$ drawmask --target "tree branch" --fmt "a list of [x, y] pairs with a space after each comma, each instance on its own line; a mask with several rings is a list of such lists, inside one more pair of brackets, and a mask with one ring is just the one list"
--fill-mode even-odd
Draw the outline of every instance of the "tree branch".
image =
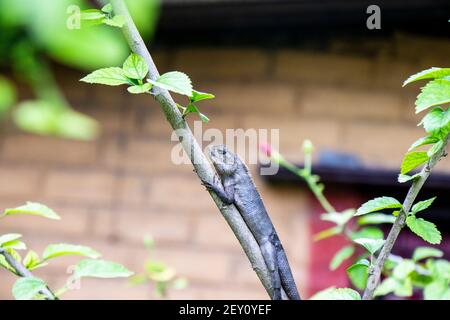
[[[35, 278], [31, 272], [23, 265], [18, 261], [10, 254], [3, 248], [0, 247], [0, 254], [4, 256], [9, 265], [14, 269], [16, 274], [21, 277], [28, 277]], [[48, 287], [44, 289], [40, 292], [40, 293], [45, 296], [46, 300], [58, 300], [58, 299]]]
[[[153, 93], [168, 121], [177, 135], [185, 151], [188, 155], [194, 167], [194, 170], [200, 179], [204, 181], [211, 181], [216, 172], [206, 158], [191, 131], [188, 125], [182, 116], [176, 104], [167, 90], [153, 86]], [[218, 208], [226, 220], [242, 247], [251, 263], [252, 267], [255, 271], [270, 297], [272, 297], [273, 290], [271, 284], [271, 278], [258, 244], [242, 218], [239, 212], [234, 205], [224, 205], [221, 201], [214, 193], [210, 192], [210, 194]], [[122, 15], [125, 19], [125, 23], [122, 29], [124, 36], [133, 52], [144, 58], [149, 68], [149, 78], [153, 80], [157, 79], [159, 73], [148, 50], [133, 21], [123, 0], [111, 0], [110, 2], [116, 15]], [[284, 291], [283, 293], [284, 298], [286, 298]]]
[[369, 275], [367, 283], [363, 296], [364, 301], [373, 299], [374, 293], [379, 283], [381, 274], [385, 261], [390, 254], [397, 238], [402, 228], [404, 227], [406, 219], [406, 214], [411, 208], [418, 194], [434, 167], [441, 158], [446, 155], [446, 149], [448, 142], [449, 136], [447, 136], [441, 149], [430, 158], [427, 164], [421, 171], [418, 178], [414, 180], [403, 203], [403, 208], [399, 213], [389, 233], [385, 243], [373, 267], [369, 272]]

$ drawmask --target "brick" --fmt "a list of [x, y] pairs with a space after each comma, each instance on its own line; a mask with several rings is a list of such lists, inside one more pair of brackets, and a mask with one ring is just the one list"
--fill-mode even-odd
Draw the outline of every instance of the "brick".
[[113, 197], [115, 177], [108, 173], [101, 172], [90, 170], [64, 170], [56, 169], [49, 172], [47, 179], [43, 187], [44, 196], [57, 200], [72, 202], [84, 201], [84, 203], [109, 204]]
[[295, 102], [295, 93], [293, 89], [290, 85], [271, 82], [258, 82], [260, 83], [250, 82], [239, 83], [233, 82], [224, 82], [222, 83], [208, 83], [208, 90], [215, 94], [215, 99], [209, 103], [210, 108], [214, 110], [217, 109], [223, 112], [231, 113], [232, 112], [246, 113], [259, 114], [264, 112], [281, 113], [279, 112], [287, 113], [294, 110]]
[[[399, 59], [413, 62], [419, 69], [417, 72], [433, 66], [438, 67], [444, 67], [447, 63], [450, 52], [450, 46], [447, 40], [441, 37], [425, 37], [413, 36], [405, 34], [397, 34], [395, 39], [397, 54]], [[433, 47], [433, 51], [429, 49]]]
[[358, 123], [348, 125], [345, 130], [343, 148], [347, 151], [351, 152], [359, 156], [365, 163], [369, 165], [398, 168], [404, 155], [412, 143], [420, 137], [424, 135], [423, 130], [413, 125], [403, 125], [380, 123]]
[[381, 56], [376, 59], [374, 68], [373, 77], [374, 82], [377, 87], [390, 89], [397, 90], [398, 94], [407, 92], [409, 87], [402, 88], [403, 83], [410, 75], [414, 74], [419, 71], [417, 65], [408, 61], [404, 61], [396, 59], [391, 55], [387, 56]]
[[152, 179], [152, 186], [150, 194], [150, 203], [160, 210], [164, 210], [168, 212], [182, 212], [186, 214], [207, 214], [216, 212], [217, 209], [213, 201], [205, 189], [200, 183], [195, 175], [193, 173], [192, 176], [187, 177], [175, 176], [170, 176], [156, 177]]
[[341, 55], [327, 53], [311, 52], [292, 50], [279, 51], [276, 55], [275, 74], [278, 79], [310, 82], [314, 82], [322, 84], [355, 84], [361, 86], [367, 86], [370, 82], [371, 63], [369, 58], [359, 56]]
[[63, 92], [64, 96], [68, 99], [69, 103], [73, 104], [84, 103], [88, 97], [89, 93], [89, 86], [85, 84], [80, 83], [80, 79], [86, 75], [83, 72], [73, 69], [64, 68], [60, 66], [57, 66], [54, 75], [56, 75], [56, 80]]
[[14, 300], [14, 299], [11, 292], [12, 287], [17, 278], [16, 276], [2, 268], [0, 271], [0, 275], [2, 279], [0, 283], [0, 299], [1, 301], [8, 300]]
[[173, 214], [153, 214], [150, 212], [137, 213], [130, 211], [123, 210], [118, 217], [118, 236], [122, 239], [135, 242], [142, 243], [145, 235], [149, 234], [154, 238], [157, 243], [185, 243], [189, 241], [191, 237], [190, 231], [191, 227], [191, 219], [183, 213]]
[[40, 180], [41, 170], [34, 168], [34, 169], [26, 167], [18, 166], [10, 167], [12, 166], [0, 165], [0, 175], [3, 179], [0, 179], [0, 193], [2, 197], [15, 197], [22, 198], [31, 196], [34, 192], [38, 191], [38, 188]]
[[313, 116], [322, 118], [327, 117], [347, 119], [374, 119], [390, 121], [398, 120], [401, 115], [402, 100], [400, 95], [383, 91], [365, 90], [353, 90], [333, 88], [330, 87], [326, 88], [322, 87], [318, 88], [311, 87], [303, 90], [299, 96], [299, 102], [302, 114], [308, 116]]
[[171, 61], [171, 53], [166, 50], [160, 49], [154, 49], [150, 51], [155, 64], [159, 70], [167, 70]]
[[120, 106], [114, 105], [103, 105], [97, 106], [95, 100], [92, 104], [88, 104], [85, 108], [79, 110], [90, 116], [98, 122], [100, 130], [100, 137], [109, 134], [114, 134], [126, 131], [127, 130], [132, 127], [131, 118], [131, 114], [132, 106], [126, 109], [121, 104]]
[[192, 170], [190, 164], [176, 164], [172, 159], [172, 155], [178, 143], [167, 140], [163, 141], [145, 138], [134, 138], [123, 144], [117, 139], [111, 139], [107, 141], [104, 153], [102, 157], [104, 162], [109, 166], [113, 168], [124, 168], [133, 172], [140, 172], [145, 171], [147, 174], [165, 172], [188, 172]]
[[104, 209], [88, 209], [88, 216], [89, 220], [88, 231], [89, 235], [92, 236], [104, 239], [108, 239], [115, 238], [117, 234], [117, 227], [118, 223], [117, 218], [119, 209], [115, 207], [115, 208], [110, 210]]
[[61, 220], [49, 220], [34, 216], [18, 215], [8, 219], [4, 219], [0, 225], [0, 233], [13, 230], [18, 233], [28, 236], [47, 234], [61, 237], [61, 242], [66, 237], [82, 237], [86, 232], [88, 224], [88, 216], [85, 208], [72, 208], [55, 206], [50, 203], [45, 203], [61, 216]]
[[276, 143], [271, 141], [272, 146], [277, 149], [287, 158], [293, 161], [300, 161], [303, 157], [301, 150], [302, 143], [306, 139], [310, 139], [316, 148], [316, 156], [321, 149], [333, 148], [341, 142], [342, 138], [342, 127], [340, 123], [335, 120], [327, 119], [313, 119], [305, 118], [295, 114], [288, 116], [283, 115], [267, 117], [259, 116], [244, 117], [242, 120], [242, 127], [244, 130], [251, 129], [279, 129], [279, 147], [276, 147]]
[[190, 280], [197, 280], [203, 283], [216, 283], [227, 278], [230, 270], [230, 264], [233, 257], [231, 255], [218, 252], [194, 250], [184, 249], [185, 250], [175, 249], [164, 249], [160, 246], [154, 255], [156, 259], [160, 259], [176, 269], [179, 275], [186, 277]]
[[120, 183], [121, 187], [118, 198], [119, 202], [122, 206], [127, 206], [134, 205], [140, 207], [149, 207], [150, 205], [149, 201], [150, 193], [150, 177], [146, 176], [125, 175], [120, 178]]
[[89, 90], [90, 96], [89, 103], [95, 103], [95, 105], [102, 108], [113, 107], [117, 107], [127, 105], [128, 98], [128, 94], [125, 86], [115, 87], [113, 86], [99, 85], [83, 84], [85, 83], [79, 85], [84, 85], [91, 86], [91, 89]]
[[[130, 285], [127, 278], [109, 279], [105, 279], [83, 278], [79, 283], [80, 287], [73, 290], [68, 291], [63, 297], [64, 300], [148, 300], [152, 297], [150, 295], [151, 289], [148, 285], [142, 285], [136, 286]], [[67, 278], [61, 277], [50, 279], [49, 283], [49, 287], [59, 288], [65, 285]]]
[[38, 136], [34, 135], [21, 134], [17, 135], [7, 136], [4, 142], [3, 149], [3, 158], [10, 161], [18, 162], [31, 163], [35, 164], [35, 162], [64, 164], [71, 165], [89, 165], [95, 162], [97, 153], [95, 142], [90, 142], [70, 140], [59, 138]]
[[239, 243], [226, 221], [219, 213], [217, 214], [204, 215], [197, 217], [195, 224], [195, 231], [193, 237], [195, 243], [203, 247], [208, 247], [212, 249], [217, 248], [226, 248], [236, 250], [241, 250]]
[[232, 48], [220, 49], [207, 48], [195, 49], [183, 49], [175, 53], [175, 70], [182, 70], [191, 76], [195, 84], [196, 78], [209, 79], [233, 79], [233, 81], [252, 78], [259, 79], [265, 76], [268, 70], [269, 60], [267, 55], [260, 50], [250, 49], [230, 49]]

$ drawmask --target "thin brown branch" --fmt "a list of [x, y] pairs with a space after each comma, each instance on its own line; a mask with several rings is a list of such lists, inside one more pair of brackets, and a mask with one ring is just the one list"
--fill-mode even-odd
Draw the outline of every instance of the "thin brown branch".
[[414, 180], [403, 203], [403, 208], [399, 213], [389, 233], [385, 243], [373, 267], [369, 271], [369, 275], [366, 287], [363, 296], [364, 301], [373, 299], [374, 293], [379, 283], [384, 263], [391, 253], [392, 249], [399, 234], [405, 224], [406, 218], [406, 214], [411, 208], [417, 196], [434, 167], [441, 158], [446, 155], [446, 149], [449, 137], [447, 135], [445, 142], [439, 151], [434, 154], [429, 160], [426, 166], [421, 171], [418, 178]]
[[[199, 178], [203, 181], [212, 181], [215, 172], [211, 165], [207, 160], [195, 138], [168, 91], [154, 86], [153, 93], [168, 121], [177, 135], [184, 149], [189, 156], [195, 171]], [[270, 297], [272, 297], [271, 277], [263, 258], [258, 244], [237, 209], [234, 205], [224, 205], [218, 197], [212, 192], [210, 192], [211, 196], [221, 213], [228, 223], [250, 261], [252, 266]], [[149, 78], [155, 80], [160, 75], [148, 50], [133, 21], [123, 0], [111, 0], [110, 2], [116, 15], [122, 15], [125, 19], [125, 23], [123, 29], [123, 33], [132, 51], [145, 59], [149, 69]], [[286, 298], [285, 292], [283, 295]]]

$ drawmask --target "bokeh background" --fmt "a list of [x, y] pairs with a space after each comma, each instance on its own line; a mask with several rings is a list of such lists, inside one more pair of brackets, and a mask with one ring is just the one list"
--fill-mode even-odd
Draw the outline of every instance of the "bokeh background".
[[[69, 4], [92, 7], [94, 3], [71, 0], [0, 0], [0, 104], [2, 111], [0, 145], [0, 208], [16, 207], [28, 200], [45, 203], [63, 216], [61, 221], [48, 221], [35, 217], [11, 217], [0, 220], [0, 233], [17, 232], [22, 234], [29, 247], [39, 252], [49, 243], [67, 242], [86, 245], [101, 251], [105, 259], [116, 261], [137, 272], [141, 271], [148, 256], [142, 240], [149, 233], [156, 241], [155, 257], [164, 261], [190, 282], [184, 290], [170, 290], [167, 298], [206, 299], [265, 299], [266, 295], [234, 236], [188, 165], [174, 165], [170, 158], [174, 142], [170, 141], [171, 131], [159, 107], [149, 96], [128, 94], [125, 88], [89, 85], [78, 80], [95, 68], [120, 65], [129, 53], [119, 29], [102, 26], [72, 30], [65, 28]], [[128, 0], [130, 8], [161, 72], [176, 70], [187, 72], [198, 90], [215, 93], [216, 97], [201, 108], [212, 120], [202, 128], [280, 129], [280, 153], [294, 162], [302, 163], [301, 144], [305, 138], [311, 139], [316, 147], [315, 160], [319, 170], [323, 164], [334, 166], [337, 173], [348, 168], [367, 174], [363, 182], [349, 174], [339, 179], [325, 170], [322, 176], [328, 187], [326, 193], [339, 210], [357, 206], [368, 198], [390, 192], [402, 198], [407, 190], [395, 186], [396, 174], [403, 155], [411, 143], [423, 134], [417, 125], [421, 117], [414, 114], [414, 101], [421, 84], [401, 88], [402, 83], [409, 75], [433, 66], [449, 66], [450, 46], [448, 35], [449, 4], [445, 1], [381, 1], [382, 30], [367, 30], [366, 25], [368, 3], [361, 1], [328, 1], [170, 0], [159, 2], [148, 0]], [[335, 271], [328, 271], [328, 263], [334, 252], [345, 243], [343, 239], [313, 242], [313, 234], [329, 225], [319, 220], [321, 209], [301, 182], [283, 173], [273, 177], [260, 177], [256, 166], [251, 166], [255, 180], [288, 254], [301, 294], [306, 297], [330, 285], [346, 286], [345, 266]], [[124, 280], [83, 280], [81, 289], [69, 292], [66, 299], [155, 299], [152, 286], [131, 286]], [[36, 273], [55, 287], [62, 286], [67, 276], [66, 267], [76, 260], [62, 257]], [[448, 199], [440, 197], [430, 215], [444, 234], [443, 250], [449, 255]], [[436, 178], [425, 191], [445, 195], [449, 187], [450, 161], [444, 161], [436, 167]], [[397, 253], [408, 255], [415, 246], [425, 244], [405, 231], [397, 246]], [[14, 277], [0, 269], [0, 299], [9, 299]]]

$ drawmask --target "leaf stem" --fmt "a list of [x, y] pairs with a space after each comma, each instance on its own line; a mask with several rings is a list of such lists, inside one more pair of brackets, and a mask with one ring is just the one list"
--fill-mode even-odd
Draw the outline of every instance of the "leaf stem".
[[446, 148], [448, 144], [449, 136], [447, 135], [441, 148], [431, 157], [426, 165], [422, 169], [419, 174], [417, 179], [414, 180], [407, 194], [403, 203], [403, 206], [398, 215], [389, 233], [385, 243], [378, 256], [373, 269], [369, 275], [366, 287], [363, 296], [363, 300], [369, 300], [373, 299], [374, 293], [379, 283], [382, 270], [385, 262], [391, 253], [392, 249], [399, 234], [405, 224], [406, 218], [406, 214], [411, 208], [419, 192], [428, 178], [433, 168], [442, 157], [446, 155]]
[[318, 184], [317, 179], [315, 179], [311, 172], [311, 161], [309, 156], [305, 156], [305, 168], [303, 169], [297, 167], [293, 164], [283, 158], [278, 159], [280, 165], [305, 180], [309, 188], [313, 193], [325, 211], [329, 213], [337, 211], [331, 204], [326, 197], [323, 192], [323, 188]]

